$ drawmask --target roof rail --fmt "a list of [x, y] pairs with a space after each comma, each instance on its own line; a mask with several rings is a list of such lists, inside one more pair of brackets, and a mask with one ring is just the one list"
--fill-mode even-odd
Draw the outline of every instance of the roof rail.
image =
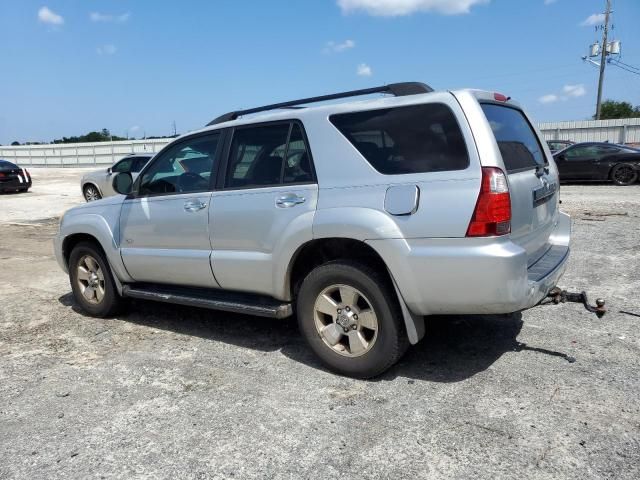
[[207, 124], [209, 126], [229, 121], [236, 120], [239, 116], [255, 113], [277, 109], [295, 107], [301, 105], [337, 99], [381, 93], [391, 94], [395, 96], [406, 96], [427, 93], [435, 91], [431, 87], [423, 83], [417, 82], [403, 82], [365, 89], [356, 90], [290, 101], [243, 110], [229, 112], [218, 117]]

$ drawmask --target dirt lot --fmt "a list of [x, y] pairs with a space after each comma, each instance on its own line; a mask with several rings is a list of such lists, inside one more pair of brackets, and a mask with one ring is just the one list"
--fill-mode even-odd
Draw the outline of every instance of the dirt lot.
[[640, 478], [640, 187], [618, 188], [608, 185], [562, 186], [563, 207], [574, 217], [573, 254], [562, 285], [607, 298], [610, 313], [600, 321], [575, 304], [537, 308], [512, 316], [437, 317], [429, 319], [427, 338], [408, 352], [399, 365], [377, 381], [354, 381], [325, 372], [303, 344], [294, 323], [137, 302], [126, 316], [108, 320], [89, 319], [75, 309], [67, 279], [54, 262], [50, 240], [58, 225], [55, 217], [71, 204], [79, 201], [78, 172], [33, 170], [34, 188], [31, 194], [0, 196], [0, 478], [355, 478], [580, 478]]

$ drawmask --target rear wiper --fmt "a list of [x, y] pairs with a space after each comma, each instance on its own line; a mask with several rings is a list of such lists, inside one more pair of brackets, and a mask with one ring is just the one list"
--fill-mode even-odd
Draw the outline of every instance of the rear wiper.
[[550, 164], [546, 163], [542, 165], [538, 164], [536, 167], [536, 175], [537, 177], [541, 177], [546, 174], [548, 175], [549, 173], [549, 165]]

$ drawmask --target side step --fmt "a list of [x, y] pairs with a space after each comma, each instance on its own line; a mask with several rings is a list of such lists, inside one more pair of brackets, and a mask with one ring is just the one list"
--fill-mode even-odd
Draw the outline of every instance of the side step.
[[291, 303], [282, 302], [266, 296], [211, 289], [183, 287], [151, 284], [132, 284], [123, 286], [122, 295], [131, 298], [169, 303], [258, 316], [280, 319], [288, 317], [293, 314]]

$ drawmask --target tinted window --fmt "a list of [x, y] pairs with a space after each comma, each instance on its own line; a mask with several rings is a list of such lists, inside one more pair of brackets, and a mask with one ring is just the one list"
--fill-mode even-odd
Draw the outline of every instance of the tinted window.
[[133, 157], [129, 157], [122, 160], [115, 164], [112, 168], [112, 172], [118, 173], [125, 172], [129, 172], [131, 171], [131, 167], [133, 163]]
[[300, 125], [294, 124], [292, 128], [288, 145], [283, 174], [283, 183], [290, 183], [307, 182], [312, 181], [311, 165], [309, 153], [306, 145]]
[[482, 104], [482, 108], [491, 127], [499, 147], [506, 169], [510, 172], [528, 169], [545, 164], [545, 158], [540, 144], [531, 126], [521, 111], [505, 106], [490, 104]]
[[211, 175], [217, 160], [216, 155], [220, 134], [214, 134], [188, 139], [175, 145], [156, 157], [148, 170], [143, 174], [140, 184], [139, 195], [158, 194], [183, 193], [210, 190]]
[[598, 154], [598, 148], [593, 145], [589, 145], [585, 146], [578, 146], [567, 150], [564, 154], [566, 158], [575, 160], [579, 160], [589, 158], [595, 158]]
[[139, 173], [149, 160], [149, 157], [136, 157], [134, 160], [131, 170], [131, 172], [135, 173]]
[[12, 169], [19, 168], [18, 166], [12, 163], [5, 160], [0, 160], [0, 169]]
[[329, 119], [378, 172], [385, 174], [405, 174], [466, 169], [469, 164], [468, 154], [461, 130], [451, 110], [443, 104], [429, 104], [333, 115]]
[[289, 134], [290, 124], [279, 124], [235, 129], [229, 157], [229, 163], [225, 185], [232, 188], [258, 186], [276, 185], [280, 183], [287, 142]]

